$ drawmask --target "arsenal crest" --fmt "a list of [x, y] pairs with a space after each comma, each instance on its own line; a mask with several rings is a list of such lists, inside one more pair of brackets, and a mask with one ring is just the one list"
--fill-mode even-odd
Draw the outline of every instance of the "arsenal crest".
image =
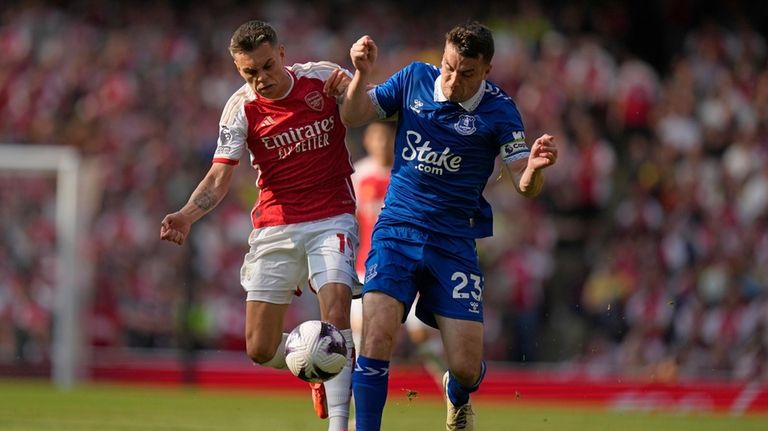
[[324, 104], [324, 100], [322, 95], [317, 91], [312, 91], [306, 95], [304, 99], [308, 106], [312, 109], [316, 111], [322, 111]]

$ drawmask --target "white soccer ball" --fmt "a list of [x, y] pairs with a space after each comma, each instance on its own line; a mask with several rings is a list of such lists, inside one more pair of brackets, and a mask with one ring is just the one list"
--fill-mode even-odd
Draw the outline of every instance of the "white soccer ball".
[[345, 341], [341, 332], [332, 324], [317, 320], [311, 320], [298, 325], [289, 335], [286, 341], [285, 351], [286, 355], [285, 359], [288, 369], [297, 377], [308, 382], [317, 383], [326, 381], [334, 377], [341, 372], [347, 361], [347, 350]]

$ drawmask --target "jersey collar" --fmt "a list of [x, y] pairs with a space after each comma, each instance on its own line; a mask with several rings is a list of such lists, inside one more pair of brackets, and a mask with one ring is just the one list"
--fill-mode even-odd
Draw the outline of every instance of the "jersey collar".
[[293, 72], [290, 68], [286, 66], [285, 69], [288, 74], [290, 78], [290, 85], [285, 94], [277, 99], [274, 100], [281, 100], [287, 98], [291, 93], [295, 85], [296, 80]]
[[[480, 102], [484, 93], [486, 82], [487, 81], [483, 80], [477, 92], [471, 97], [468, 100], [458, 103], [465, 111], [470, 112], [476, 109]], [[448, 100], [442, 90], [440, 83], [440, 75], [435, 79], [433, 97], [435, 102], [447, 102]]]

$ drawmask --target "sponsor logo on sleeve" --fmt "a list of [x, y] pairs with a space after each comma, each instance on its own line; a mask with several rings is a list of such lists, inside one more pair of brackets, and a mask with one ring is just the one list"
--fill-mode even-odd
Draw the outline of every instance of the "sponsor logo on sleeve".
[[226, 125], [221, 125], [220, 128], [219, 137], [220, 145], [229, 145], [231, 142], [232, 138], [232, 134], [228, 126]]
[[233, 154], [237, 151], [232, 144], [233, 138], [232, 132], [227, 125], [221, 125], [219, 133], [219, 141], [215, 153], [218, 156], [228, 156]]
[[513, 132], [513, 141], [503, 145], [501, 148], [501, 155], [504, 161], [508, 162], [527, 157], [530, 151], [525, 142], [525, 136], [523, 131], [519, 131], [517, 132]]

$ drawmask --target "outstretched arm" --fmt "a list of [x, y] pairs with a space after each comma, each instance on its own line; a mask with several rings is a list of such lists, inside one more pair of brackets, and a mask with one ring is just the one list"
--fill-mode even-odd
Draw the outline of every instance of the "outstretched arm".
[[526, 197], [536, 197], [540, 192], [544, 183], [543, 169], [555, 164], [557, 159], [557, 149], [554, 143], [554, 137], [548, 134], [544, 134], [536, 140], [531, 148], [530, 154], [528, 158], [515, 161], [505, 165], [514, 180], [515, 187], [520, 194]]
[[166, 215], [161, 224], [160, 236], [162, 240], [170, 241], [180, 245], [184, 243], [192, 224], [216, 207], [226, 194], [228, 190], [234, 170], [234, 165], [214, 162], [211, 168], [192, 194], [188, 202], [177, 212]]
[[367, 94], [367, 82], [376, 60], [377, 54], [377, 47], [373, 39], [366, 35], [362, 37], [351, 46], [350, 55], [352, 62], [356, 69], [352, 80], [347, 88], [344, 100], [340, 108], [340, 112], [342, 120], [347, 127], [358, 127], [368, 123], [378, 118], [378, 115], [372, 101], [369, 98]]

